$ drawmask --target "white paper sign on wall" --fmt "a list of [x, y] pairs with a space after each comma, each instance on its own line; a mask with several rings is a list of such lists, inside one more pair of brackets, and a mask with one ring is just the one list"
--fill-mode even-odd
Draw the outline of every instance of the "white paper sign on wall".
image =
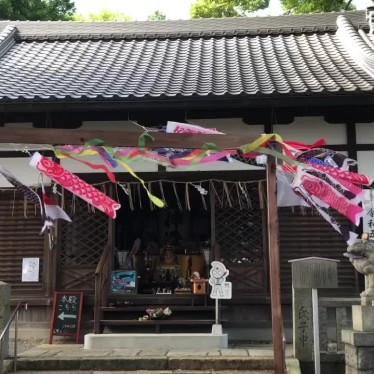
[[39, 280], [39, 258], [23, 258], [22, 267], [22, 282], [38, 282]]
[[212, 287], [210, 297], [213, 299], [232, 299], [232, 282], [226, 282], [226, 278], [229, 274], [229, 270], [227, 270], [224, 264], [218, 261], [214, 261], [211, 263], [212, 269], [211, 267], [210, 274], [209, 283]]

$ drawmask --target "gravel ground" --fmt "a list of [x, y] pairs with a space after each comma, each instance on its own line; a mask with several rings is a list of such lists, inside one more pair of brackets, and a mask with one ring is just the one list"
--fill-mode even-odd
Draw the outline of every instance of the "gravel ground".
[[[28, 350], [38, 346], [42, 344], [48, 344], [48, 339], [35, 339], [31, 338], [29, 339], [18, 339], [17, 350], [18, 353], [20, 353]], [[59, 344], [68, 344], [75, 343], [75, 340], [72, 341], [67, 339], [62, 340], [56, 339], [54, 339], [53, 342], [54, 345]], [[14, 352], [14, 339], [10, 339], [9, 342], [9, 356], [13, 358]]]
[[[20, 353], [44, 343], [46, 343], [45, 339], [33, 339], [29, 338], [31, 339], [20, 339], [18, 340], [17, 349], [18, 353]], [[9, 342], [9, 355], [13, 357], [14, 349], [14, 339], [10, 339]]]

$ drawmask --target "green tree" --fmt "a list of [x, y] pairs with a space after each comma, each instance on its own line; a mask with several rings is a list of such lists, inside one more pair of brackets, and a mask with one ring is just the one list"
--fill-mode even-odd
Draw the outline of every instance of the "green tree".
[[51, 20], [53, 21], [58, 20], [67, 20], [71, 19], [75, 11], [75, 4], [73, 0], [0, 0], [0, 20]]
[[103, 9], [98, 13], [91, 13], [87, 15], [89, 16], [83, 16], [82, 14], [78, 14], [74, 15], [74, 20], [77, 21], [130, 21], [131, 17], [122, 12], [114, 12], [107, 9]]
[[226, 17], [245, 16], [254, 11], [261, 9], [266, 9], [269, 5], [270, 0], [198, 0], [191, 5], [190, 12], [192, 18], [217, 18]]
[[164, 20], [166, 19], [166, 15], [161, 12], [158, 10], [156, 10], [153, 14], [149, 15], [147, 19], [149, 20], [147, 21], [160, 20]]
[[281, 0], [282, 7], [286, 10], [296, 14], [305, 13], [314, 13], [327, 12], [347, 10], [354, 9], [354, 6], [352, 4], [352, 0], [291, 0]]
[[[217, 18], [224, 17], [247, 16], [254, 11], [262, 9], [266, 9], [269, 5], [270, 0], [197, 0], [191, 5], [190, 12], [192, 18]], [[303, 13], [315, 13], [348, 10], [356, 9], [352, 4], [352, 0], [280, 0], [281, 4], [285, 11], [296, 14]]]

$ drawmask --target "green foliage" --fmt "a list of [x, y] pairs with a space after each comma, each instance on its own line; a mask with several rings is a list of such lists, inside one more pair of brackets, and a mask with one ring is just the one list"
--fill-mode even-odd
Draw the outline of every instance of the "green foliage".
[[51, 20], [53, 21], [58, 20], [67, 20], [72, 19], [75, 9], [74, 1], [70, 0], [0, 0], [0, 20]]
[[269, 5], [269, 0], [198, 0], [191, 5], [190, 12], [192, 18], [219, 18], [224, 17], [245, 16], [254, 11], [267, 8]]
[[74, 20], [77, 21], [130, 21], [131, 17], [122, 12], [114, 12], [107, 9], [103, 9], [98, 13], [91, 13], [87, 16], [83, 16], [82, 14], [78, 14], [74, 15]]
[[153, 14], [149, 15], [147, 19], [149, 20], [147, 21], [160, 20], [164, 20], [166, 19], [166, 15], [161, 12], [158, 10], [156, 10]]
[[347, 9], [347, 4], [349, 9], [354, 9], [354, 6], [350, 3], [353, 1], [345, 0], [285, 0], [281, 0], [281, 3], [284, 9], [296, 14], [305, 13], [330, 12], [335, 11], [339, 11]]
[[[247, 16], [254, 11], [267, 8], [269, 5], [270, 0], [197, 0], [191, 5], [190, 12], [192, 18], [217, 18], [224, 17]], [[352, 4], [352, 0], [280, 0], [284, 10], [294, 14], [305, 13], [330, 12], [334, 11], [351, 10], [356, 9]]]

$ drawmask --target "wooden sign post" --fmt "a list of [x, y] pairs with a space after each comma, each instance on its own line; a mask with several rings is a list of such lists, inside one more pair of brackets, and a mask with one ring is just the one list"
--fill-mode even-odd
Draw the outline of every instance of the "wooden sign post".
[[79, 292], [55, 292], [53, 309], [51, 321], [49, 344], [52, 344], [54, 334], [55, 336], [76, 336], [76, 343], [79, 344], [80, 329], [83, 298], [83, 293]]

